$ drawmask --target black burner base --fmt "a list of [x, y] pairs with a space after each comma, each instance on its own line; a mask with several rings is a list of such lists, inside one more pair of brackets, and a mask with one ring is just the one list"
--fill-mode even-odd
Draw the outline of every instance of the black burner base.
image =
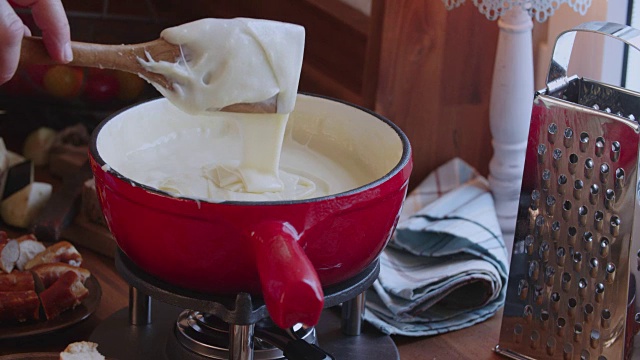
[[[129, 324], [128, 308], [123, 308], [104, 321], [94, 330], [89, 340], [99, 344], [99, 351], [108, 358], [115, 358], [121, 360], [143, 360], [147, 359], [162, 360], [201, 360], [206, 359], [180, 346], [175, 339], [174, 328], [178, 315], [183, 310], [152, 299], [152, 324], [143, 326], [134, 326]], [[347, 336], [342, 334], [340, 326], [341, 322], [339, 312], [334, 309], [325, 309], [316, 328], [319, 346], [334, 356], [336, 360], [399, 360], [399, 354], [395, 345], [391, 338], [364, 324], [361, 335], [357, 336]]]

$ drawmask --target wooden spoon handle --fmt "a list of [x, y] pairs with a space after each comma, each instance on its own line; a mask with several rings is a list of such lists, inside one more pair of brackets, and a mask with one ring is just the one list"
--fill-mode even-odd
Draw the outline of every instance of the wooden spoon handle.
[[[74, 66], [104, 68], [124, 71], [143, 75], [150, 80], [159, 83], [165, 87], [170, 88], [171, 84], [164, 76], [149, 72], [143, 68], [137, 58], [147, 59], [146, 52], [156, 61], [164, 61], [175, 62], [180, 55], [180, 47], [159, 39], [145, 43], [130, 45], [108, 45], [79, 42], [71, 42], [73, 54], [73, 60], [68, 64]], [[40, 37], [24, 37], [22, 42], [20, 62], [30, 64], [52, 64], [56, 63], [49, 55]]]

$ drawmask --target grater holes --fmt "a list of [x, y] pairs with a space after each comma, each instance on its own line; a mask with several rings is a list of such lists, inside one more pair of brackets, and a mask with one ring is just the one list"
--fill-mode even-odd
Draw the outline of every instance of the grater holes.
[[[559, 293], [557, 292], [553, 292], [550, 297], [550, 306], [553, 311], [557, 313], [559, 309], [559, 304], [561, 300], [561, 297]], [[567, 273], [563, 273], [562, 277], [564, 278], [565, 274], [569, 274]], [[570, 279], [570, 274], [569, 277]]]
[[545, 326], [550, 318], [550, 314], [545, 310], [541, 310], [540, 315], [540, 320], [543, 326]]
[[583, 327], [581, 323], [575, 323], [574, 326], [574, 341], [580, 343], [581, 341], [581, 336], [583, 331]]
[[549, 257], [550, 247], [549, 243], [545, 240], [544, 242], [543, 240], [539, 248], [538, 253], [540, 258], [543, 262], [547, 262]]
[[576, 272], [579, 272], [581, 268], [582, 264], [583, 257], [581, 252], [574, 252], [572, 258], [573, 267]]
[[546, 351], [549, 356], [553, 356], [555, 352], [556, 345], [556, 341], [555, 338], [551, 337], [550, 336], [547, 340], [546, 345]]
[[611, 317], [612, 315], [610, 310], [608, 309], [603, 309], [601, 313], [601, 327], [605, 329], [607, 329], [610, 327], [611, 321]]
[[610, 219], [610, 234], [615, 237], [619, 235], [619, 230], [621, 222], [621, 219], [616, 215], [612, 215]]
[[595, 164], [592, 158], [588, 158], [585, 160], [584, 169], [584, 177], [590, 180], [593, 174], [593, 170], [595, 166]]
[[604, 218], [604, 214], [602, 211], [598, 210], [594, 213], [594, 227], [596, 230], [601, 232], [603, 229]]
[[552, 156], [553, 160], [553, 164], [554, 168], [559, 169], [559, 162], [561, 161], [562, 157], [563, 154], [561, 149], [557, 148], [553, 150]]
[[605, 192], [605, 208], [611, 210], [616, 201], [616, 198], [614, 190], [610, 189], [607, 189]]
[[590, 189], [589, 200], [592, 205], [596, 205], [598, 201], [599, 197], [600, 187], [596, 184], [592, 184], [590, 187]]
[[580, 298], [584, 299], [586, 296], [588, 288], [588, 282], [585, 278], [581, 278], [578, 282], [578, 293], [580, 297]]
[[538, 163], [542, 164], [543, 162], [544, 164], [544, 155], [545, 155], [547, 150], [546, 145], [542, 144], [539, 144], [537, 149], [537, 153]]
[[599, 262], [597, 258], [593, 257], [589, 260], [589, 274], [592, 278], [596, 278], [598, 273], [599, 267]]
[[610, 262], [610, 263], [607, 264], [605, 268], [605, 280], [609, 283], [613, 283], [613, 282], [615, 278], [616, 267], [615, 264], [614, 264]]
[[522, 340], [524, 330], [522, 325], [520, 324], [516, 324], [514, 327], [514, 342], [519, 344], [520, 342], [521, 344]]
[[559, 317], [556, 321], [556, 334], [561, 337], [565, 336], [564, 335], [564, 331], [566, 326], [566, 319], [562, 317]]
[[518, 284], [518, 294], [521, 300], [526, 300], [528, 296], [529, 286], [528, 282], [524, 279], [521, 279]]
[[615, 185], [618, 189], [622, 189], [624, 187], [625, 173], [624, 169], [622, 168], [618, 168], [615, 172]]
[[590, 360], [590, 354], [588, 350], [584, 349], [583, 349], [580, 355], [580, 360]]
[[584, 227], [586, 225], [587, 221], [588, 212], [589, 212], [587, 207], [585, 206], [580, 206], [578, 209], [578, 221], [579, 225]]
[[525, 238], [524, 244], [526, 253], [531, 256], [534, 252], [534, 244], [535, 240], [533, 236], [529, 234]]
[[573, 227], [569, 227], [567, 231], [567, 241], [570, 246], [575, 246], [576, 237], [577, 233], [577, 229], [576, 228], [572, 226]]
[[567, 272], [565, 272], [562, 274], [561, 281], [561, 287], [565, 292], [569, 291], [571, 284], [571, 274]]
[[596, 302], [601, 303], [604, 299], [605, 289], [605, 285], [601, 283], [597, 283], [594, 291], [595, 295], [594, 297]]
[[576, 314], [576, 311], [578, 303], [576, 299], [572, 297], [572, 298], [569, 299], [567, 303], [567, 313], [570, 318], [574, 318]]
[[553, 285], [556, 271], [555, 268], [549, 265], [548, 264], [545, 268], [545, 283], [547, 286], [551, 286]]
[[573, 175], [575, 174], [579, 158], [575, 153], [573, 153], [569, 155], [569, 159], [568, 168], [569, 172]]
[[611, 161], [616, 162], [618, 161], [620, 156], [621, 144], [617, 141], [613, 141], [611, 146], [611, 150], [610, 157]]
[[561, 174], [558, 178], [557, 184], [558, 184], [557, 190], [558, 194], [562, 195], [565, 193], [565, 189], [567, 182], [567, 177], [563, 174]]
[[558, 247], [556, 251], [556, 262], [559, 267], [563, 267], [565, 262], [566, 256], [566, 251], [564, 247]]
[[600, 333], [599, 331], [594, 329], [594, 330], [591, 331], [590, 336], [590, 345], [593, 349], [597, 349], [599, 345], [600, 341]]
[[554, 144], [556, 139], [556, 136], [558, 131], [558, 127], [555, 123], [551, 123], [548, 128], [547, 134], [547, 138], [549, 143]]
[[543, 190], [548, 190], [550, 185], [551, 172], [549, 169], [545, 169], [542, 173], [542, 186]]
[[533, 210], [537, 210], [539, 207], [540, 200], [541, 196], [540, 192], [537, 190], [533, 190], [531, 194], [531, 209]]
[[573, 194], [574, 199], [576, 200], [580, 200], [581, 198], [582, 188], [583, 190], [584, 185], [583, 181], [579, 179], [578, 179], [574, 181]]
[[570, 217], [570, 212], [572, 208], [572, 204], [570, 200], [565, 200], [563, 203], [563, 207], [562, 205], [563, 211], [562, 216], [565, 221], [569, 221]]
[[573, 348], [572, 344], [569, 343], [565, 343], [563, 349], [563, 359], [566, 360], [571, 360], [573, 356]]
[[524, 307], [523, 314], [523, 319], [528, 323], [530, 323], [532, 319], [534, 311], [533, 312], [533, 308], [531, 305], [527, 305]]
[[574, 134], [573, 129], [571, 128], [566, 128], [564, 131], [564, 136], [563, 143], [566, 149], [567, 148], [571, 148], [573, 144]]
[[540, 266], [538, 262], [539, 261], [533, 260], [529, 263], [528, 275], [530, 279], [534, 282], [538, 280], [539, 276]]
[[580, 142], [579, 147], [581, 152], [586, 152], [588, 147], [589, 139], [589, 134], [586, 132], [582, 132], [580, 135]]
[[539, 331], [533, 330], [530, 336], [530, 346], [532, 349], [536, 349], [539, 347], [540, 335], [538, 332]]
[[583, 310], [584, 317], [584, 321], [585, 323], [589, 323], [591, 322], [593, 318], [593, 314], [595, 309], [593, 305], [589, 303], [586, 303]]
[[603, 155], [605, 146], [605, 141], [603, 137], [597, 137], [595, 143], [595, 154], [597, 157], [601, 157]]
[[555, 212], [555, 208], [556, 200], [554, 196], [550, 195], [548, 195], [546, 201], [546, 206], [547, 214], [549, 215], [553, 215]]
[[560, 232], [561, 226], [559, 221], [554, 221], [551, 225], [551, 239], [555, 242], [557, 242], [559, 240], [560, 236]]
[[591, 232], [587, 231], [583, 234], [582, 242], [584, 251], [588, 253], [589, 252], [591, 251], [593, 243], [593, 235]]
[[609, 253], [610, 243], [609, 239], [606, 237], [602, 237], [600, 241], [600, 254], [601, 256], [606, 258], [607, 257]]
[[538, 285], [537, 284], [534, 288], [534, 302], [538, 305], [542, 305], [544, 298], [544, 290], [542, 286]]
[[603, 184], [606, 184], [608, 180], [610, 169], [608, 164], [607, 163], [603, 163], [600, 167], [600, 172], [599, 176], [600, 180]]

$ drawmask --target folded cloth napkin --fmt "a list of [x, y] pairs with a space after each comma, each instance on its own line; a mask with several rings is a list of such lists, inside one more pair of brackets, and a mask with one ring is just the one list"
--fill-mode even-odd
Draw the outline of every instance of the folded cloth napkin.
[[380, 257], [381, 267], [379, 278], [367, 292], [365, 319], [385, 333], [412, 336], [434, 335], [467, 327], [491, 317], [503, 304], [506, 292], [507, 272], [507, 255], [487, 181], [461, 159], [455, 158], [431, 173], [406, 199], [397, 228], [389, 244]]

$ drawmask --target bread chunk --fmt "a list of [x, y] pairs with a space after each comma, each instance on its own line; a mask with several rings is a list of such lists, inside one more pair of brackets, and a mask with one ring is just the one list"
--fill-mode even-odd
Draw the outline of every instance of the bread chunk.
[[66, 310], [75, 308], [82, 300], [88, 296], [89, 290], [83, 284], [81, 279], [76, 272], [68, 271], [61, 276], [55, 283], [45, 290], [40, 293], [40, 298], [47, 320], [54, 319]]
[[42, 283], [43, 287], [46, 289], [50, 287], [54, 283], [65, 273], [69, 271], [76, 272], [80, 279], [80, 281], [84, 284], [91, 275], [89, 270], [64, 263], [52, 263], [48, 264], [42, 264], [30, 269], [38, 278]]
[[35, 291], [35, 283], [32, 275], [28, 272], [22, 272], [17, 271], [7, 274], [0, 274], [0, 292], [13, 291]]
[[103, 360], [106, 358], [97, 351], [98, 344], [92, 342], [82, 341], [69, 344], [64, 351], [60, 353], [60, 360]]
[[0, 292], [0, 324], [6, 323], [21, 322], [29, 320], [39, 320], [39, 310], [40, 302], [35, 291], [31, 290], [27, 291], [6, 291]]
[[82, 256], [72, 244], [66, 241], [61, 241], [50, 246], [44, 251], [38, 254], [32, 259], [26, 263], [25, 268], [26, 270], [30, 270], [36, 266], [47, 263], [63, 262], [73, 266], [80, 266], [82, 262]]

